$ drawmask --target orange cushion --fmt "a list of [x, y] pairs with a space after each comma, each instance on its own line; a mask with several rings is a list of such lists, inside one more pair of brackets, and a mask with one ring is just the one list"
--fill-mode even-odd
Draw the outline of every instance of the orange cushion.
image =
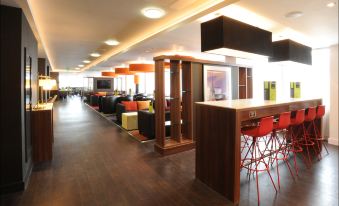
[[98, 96], [106, 96], [107, 92], [97, 92]]
[[136, 111], [138, 110], [137, 103], [138, 102], [132, 101], [122, 101], [122, 103], [125, 107], [125, 110], [128, 111]]
[[137, 101], [137, 104], [138, 110], [145, 110], [149, 108], [150, 102], [151, 101]]

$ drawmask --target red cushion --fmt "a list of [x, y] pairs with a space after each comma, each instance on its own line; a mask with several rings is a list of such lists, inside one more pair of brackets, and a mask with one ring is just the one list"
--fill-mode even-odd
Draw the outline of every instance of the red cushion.
[[125, 110], [128, 111], [136, 111], [138, 110], [137, 103], [136, 101], [122, 101], [122, 103], [125, 107]]
[[247, 128], [242, 128], [241, 131], [244, 135], [250, 136], [254, 137], [257, 136], [258, 131], [258, 127], [245, 127]]

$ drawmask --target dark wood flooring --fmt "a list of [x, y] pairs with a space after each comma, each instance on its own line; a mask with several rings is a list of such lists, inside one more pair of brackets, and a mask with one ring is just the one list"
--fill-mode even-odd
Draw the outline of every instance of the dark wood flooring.
[[[194, 150], [166, 157], [162, 157], [153, 152], [153, 142], [142, 144], [133, 139], [126, 133], [90, 109], [77, 98], [70, 99], [56, 103], [54, 110], [54, 125], [55, 129], [54, 158], [52, 162], [39, 165], [34, 168], [28, 188], [23, 192], [1, 196], [0, 201], [1, 205], [9, 206], [14, 205], [31, 206], [78, 205], [85, 206], [106, 205], [131, 206], [146, 205], [155, 206], [159, 205], [164, 206], [168, 205], [179, 206], [183, 205], [194, 206], [202, 205], [207, 206], [232, 205], [228, 200], [208, 188], [194, 178], [195, 164], [195, 154]], [[315, 161], [311, 169], [306, 169], [300, 161], [300, 177], [293, 181], [284, 165], [281, 165], [281, 190], [276, 194], [266, 174], [262, 173], [259, 179], [260, 183], [261, 205], [290, 205], [297, 206], [305, 205], [318, 206], [322, 205], [331, 206], [338, 206], [338, 147], [329, 146], [330, 155], [326, 156], [319, 162]], [[248, 180], [244, 172], [241, 181], [241, 200], [240, 205], [256, 205], [257, 201], [255, 179]]]

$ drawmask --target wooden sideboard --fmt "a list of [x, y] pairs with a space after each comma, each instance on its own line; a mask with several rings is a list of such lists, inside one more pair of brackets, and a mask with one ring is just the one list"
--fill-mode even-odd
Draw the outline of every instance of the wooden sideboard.
[[323, 104], [321, 99], [302, 100], [300, 99], [291, 99], [283, 101], [270, 101], [246, 99], [241, 100], [231, 100], [212, 102], [201, 102], [195, 104], [195, 110], [196, 114], [195, 119], [196, 155], [196, 178], [204, 183], [236, 204], [239, 204], [240, 194], [240, 161], [241, 123], [261, 118], [266, 116], [277, 115], [283, 112], [289, 111], [293, 111]]
[[31, 122], [32, 126], [32, 136], [33, 158], [33, 162], [36, 163], [47, 161], [51, 161], [53, 157], [53, 143], [54, 139], [53, 130], [53, 103], [47, 103], [41, 108], [36, 108], [32, 110]]

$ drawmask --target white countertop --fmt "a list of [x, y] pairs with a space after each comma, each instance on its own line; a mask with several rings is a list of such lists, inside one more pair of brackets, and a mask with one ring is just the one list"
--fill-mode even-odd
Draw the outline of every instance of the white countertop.
[[297, 98], [299, 99], [294, 99], [290, 98], [292, 99], [276, 100], [275, 101], [269, 100], [249, 99], [226, 100], [220, 101], [212, 101], [200, 102], [196, 102], [196, 104], [203, 105], [219, 107], [232, 109], [239, 110], [253, 108], [267, 107], [281, 105], [295, 103], [309, 101], [316, 101], [321, 100], [321, 98], [305, 99]]

